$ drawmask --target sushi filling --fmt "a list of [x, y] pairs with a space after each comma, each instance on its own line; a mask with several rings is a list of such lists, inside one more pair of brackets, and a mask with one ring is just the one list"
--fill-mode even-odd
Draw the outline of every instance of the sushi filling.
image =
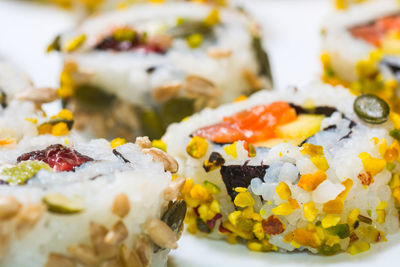
[[[335, 108], [325, 106], [321, 107], [305, 108], [284, 102], [275, 102], [268, 105], [257, 106], [224, 118], [222, 122], [196, 130], [192, 135], [186, 151], [192, 158], [202, 158], [206, 154], [209, 140], [213, 143], [214, 150], [204, 162], [203, 167], [207, 174], [217, 169], [226, 189], [221, 189], [218, 185], [206, 180], [201, 184], [195, 184], [191, 178], [187, 180], [182, 191], [183, 196], [189, 207], [185, 221], [188, 225], [188, 231], [192, 233], [201, 232], [215, 237], [219, 235], [226, 236], [228, 242], [236, 243], [240, 240], [246, 242], [249, 249], [253, 251], [277, 251], [278, 247], [274, 244], [284, 242], [278, 246], [291, 250], [305, 247], [316, 254], [333, 255], [344, 250], [351, 254], [356, 254], [369, 250], [370, 244], [386, 241], [385, 234], [378, 225], [386, 222], [388, 202], [380, 200], [372, 217], [372, 211], [365, 213], [356, 208], [346, 212], [347, 217], [341, 216], [345, 209], [345, 200], [354, 184], [353, 180], [345, 179], [340, 183], [332, 183], [327, 177], [327, 172], [330, 167], [324, 152], [331, 149], [352, 136], [354, 127], [358, 125]], [[358, 174], [358, 178], [363, 186], [367, 188], [374, 183], [374, 177], [389, 165], [393, 164], [394, 158], [388, 154], [399, 153], [399, 144], [395, 140], [391, 146], [381, 144], [387, 140], [377, 140], [384, 159], [375, 158], [364, 152], [358, 155], [366, 171]], [[274, 149], [274, 145], [284, 142], [292, 143], [300, 148], [300, 153], [309, 159], [316, 168], [316, 172], [301, 175], [295, 162], [286, 155], [280, 155], [283, 159], [266, 165], [262, 159]], [[389, 186], [396, 201], [400, 204], [400, 196], [396, 184], [399, 180], [398, 174], [394, 174]], [[312, 194], [312, 200], [305, 203], [301, 197], [296, 199], [294, 195], [300, 196], [299, 189]], [[291, 224], [296, 216], [300, 214], [303, 208], [305, 222], [295, 227]], [[226, 200], [220, 193], [226, 191], [233, 206], [232, 210], [227, 213]], [[243, 160], [238, 160], [239, 154], [248, 156]], [[286, 154], [292, 153], [289, 143]], [[279, 198], [273, 197], [275, 193]]]

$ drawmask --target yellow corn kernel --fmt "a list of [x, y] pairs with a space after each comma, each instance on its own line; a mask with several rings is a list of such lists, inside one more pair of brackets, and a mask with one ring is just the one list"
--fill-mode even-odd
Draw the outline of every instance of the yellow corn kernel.
[[164, 151], [165, 152], [167, 152], [167, 144], [160, 139], [155, 139], [153, 140], [152, 141], [152, 147], [154, 147]]
[[400, 187], [396, 187], [392, 192], [392, 196], [396, 199], [398, 205], [400, 205]]
[[392, 162], [398, 159], [399, 155], [399, 145], [396, 139], [386, 150], [384, 154], [384, 159], [388, 162]]
[[344, 200], [343, 200], [340, 198], [336, 198], [336, 199], [329, 201], [323, 204], [323, 212], [327, 213], [328, 214], [339, 214], [343, 211], [344, 205]]
[[330, 235], [327, 239], [325, 243], [327, 245], [331, 247], [335, 245], [335, 244], [339, 244], [340, 243], [340, 239], [339, 236], [336, 236]]
[[249, 206], [253, 206], [255, 203], [254, 199], [253, 198], [250, 193], [246, 191], [247, 192], [242, 192], [237, 195], [234, 200], [234, 204], [238, 207], [240, 207], [244, 208]]
[[315, 208], [315, 206], [314, 202], [311, 201], [303, 205], [304, 213], [304, 217], [308, 220], [306, 221], [313, 222], [315, 220], [318, 214], [318, 209]]
[[64, 122], [59, 122], [52, 127], [51, 134], [55, 136], [61, 136], [65, 135], [69, 133], [68, 125]]
[[331, 214], [329, 214], [323, 218], [321, 222], [321, 224], [323, 228], [328, 228], [337, 225], [340, 221], [341, 217], [340, 216], [336, 216]]
[[253, 225], [253, 232], [256, 237], [258, 240], [262, 240], [265, 236], [264, 229], [263, 231], [262, 223], [260, 222], [258, 222]]
[[62, 109], [56, 116], [58, 118], [64, 119], [67, 120], [73, 120], [74, 118], [74, 116], [72, 112], [66, 109]]
[[325, 171], [329, 169], [329, 166], [327, 161], [325, 157], [321, 156], [313, 156], [315, 157], [311, 157], [310, 159], [316, 167], [320, 170], [325, 172]]
[[363, 152], [359, 154], [359, 158], [360, 158], [363, 164], [365, 171], [370, 173], [373, 177], [384, 169], [386, 165], [386, 161], [383, 159], [374, 158], [371, 156], [366, 152]]
[[343, 202], [346, 198], [353, 185], [353, 181], [351, 179], [347, 179], [341, 183], [344, 187], [345, 185], [345, 190], [340, 193], [337, 198], [339, 198], [343, 200]]
[[347, 1], [345, 0], [335, 0], [335, 7], [339, 10], [343, 10], [347, 8]]
[[356, 208], [357, 209], [353, 209], [349, 214], [347, 219], [348, 223], [352, 228], [354, 224], [357, 220], [360, 213], [360, 210]]
[[283, 241], [286, 243], [289, 243], [293, 241], [293, 236], [294, 238], [293, 232], [291, 232], [287, 234], [283, 237]]
[[84, 34], [82, 34], [77, 37], [69, 41], [66, 46], [66, 50], [67, 52], [71, 52], [79, 48], [86, 40], [86, 35]]
[[190, 191], [190, 195], [192, 198], [200, 200], [202, 202], [204, 202], [210, 199], [211, 195], [209, 193], [206, 188], [196, 183]]
[[379, 142], [379, 138], [375, 137], [371, 138], [371, 139], [374, 143], [376, 146]]
[[237, 187], [233, 189], [236, 191], [234, 192], [242, 193], [247, 191], [247, 188], [243, 187]]
[[318, 226], [319, 227], [315, 227], [315, 230], [320, 240], [324, 240], [325, 239], [325, 235], [324, 230], [322, 227]]
[[224, 147], [224, 150], [226, 154], [232, 156], [234, 159], [237, 158], [237, 142], [235, 142], [231, 144]]
[[242, 95], [238, 97], [233, 101], [235, 102], [239, 102], [243, 101], [247, 99], [247, 96], [246, 95]]
[[228, 234], [227, 241], [228, 243], [232, 244], [236, 244], [238, 243], [237, 239], [237, 235], [235, 234], [230, 234], [229, 236]]
[[381, 156], [384, 157], [386, 151], [388, 146], [387, 143], [387, 142], [386, 138], [382, 138], [381, 141], [381, 142], [378, 147], [378, 150]]
[[263, 246], [260, 242], [252, 240], [253, 241], [248, 241], [247, 244], [248, 248], [250, 251], [261, 252], [263, 251]]
[[25, 120], [30, 122], [34, 124], [35, 124], [39, 121], [35, 118], [25, 118]]
[[220, 205], [218, 201], [214, 199], [211, 203], [210, 205], [210, 209], [214, 212], [216, 213], [220, 213]]
[[53, 126], [49, 123], [45, 123], [38, 126], [38, 133], [39, 135], [46, 134], [50, 134], [52, 132], [52, 128]]
[[320, 183], [322, 183], [327, 177], [325, 173], [323, 171], [319, 170], [312, 174], [305, 174], [301, 175], [300, 179], [297, 185], [299, 187], [307, 191], [312, 191], [316, 189]]
[[193, 197], [189, 197], [191, 196], [187, 194], [187, 195], [184, 196], [184, 199], [186, 203], [189, 207], [195, 208], [195, 207], [199, 206], [200, 202], [200, 200], [192, 198]]
[[290, 199], [288, 198], [291, 197], [291, 191], [289, 187], [285, 182], [282, 182], [277, 186], [275, 191], [280, 198], [284, 200]]
[[201, 219], [205, 222], [209, 220], [213, 219], [216, 214], [215, 212], [210, 209], [208, 205], [204, 204], [201, 204], [198, 209], [199, 215]]
[[293, 240], [299, 244], [304, 246], [308, 246], [313, 248], [317, 248], [321, 245], [321, 241], [319, 237], [315, 231], [311, 231], [303, 228], [299, 228], [301, 229], [296, 229], [293, 233]]
[[186, 148], [186, 151], [191, 157], [199, 159], [199, 158], [203, 157], [206, 153], [208, 148], [208, 144], [207, 140], [201, 137], [195, 136], [191, 139], [191, 140]]
[[0, 142], [0, 146], [4, 146], [17, 143], [17, 139], [8, 137], [1, 139]]
[[211, 27], [219, 23], [220, 22], [220, 18], [218, 9], [213, 9], [204, 20], [204, 24]]
[[349, 254], [354, 255], [367, 251], [370, 249], [370, 244], [364, 241], [360, 241], [355, 243], [349, 247], [348, 252]]
[[400, 178], [399, 174], [395, 173], [394, 175], [393, 173], [391, 180], [389, 184], [390, 188], [393, 189], [400, 186]]
[[199, 33], [196, 33], [189, 35], [186, 40], [189, 47], [193, 49], [198, 47], [202, 44], [203, 40], [203, 35]]
[[127, 140], [126, 142], [126, 139], [118, 137], [114, 139], [110, 142], [110, 144], [113, 149], [124, 144], [126, 144]]
[[297, 200], [290, 197], [289, 196], [288, 202], [291, 206], [293, 209], [299, 209], [300, 207], [300, 206], [297, 201]]
[[281, 215], [286, 216], [294, 212], [294, 209], [293, 209], [291, 204], [289, 203], [284, 203], [272, 209], [272, 213], [276, 215]]
[[399, 129], [400, 129], [400, 114], [393, 111], [390, 112], [390, 117], [394, 125], [394, 128]]
[[181, 191], [182, 194], [186, 194], [191, 192], [190, 191], [192, 188], [194, 183], [193, 179], [189, 178], [190, 179], [186, 179], [185, 183]]
[[323, 148], [322, 146], [314, 145], [310, 143], [306, 143], [302, 145], [302, 148], [301, 153], [307, 155], [312, 156], [310, 157], [318, 156], [322, 156], [324, 155]]
[[[241, 215], [241, 211], [235, 211], [233, 212], [228, 215], [228, 219], [230, 223], [234, 226], [238, 225], [237, 224], [238, 219]], [[226, 228], [227, 228], [227, 229], [232, 231], [232, 230], [228, 228], [224, 226]]]

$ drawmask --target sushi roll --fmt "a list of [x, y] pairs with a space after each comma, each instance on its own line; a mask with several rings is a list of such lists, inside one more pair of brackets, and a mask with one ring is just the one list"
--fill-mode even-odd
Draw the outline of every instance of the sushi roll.
[[351, 5], [346, 9], [337, 11], [326, 18], [322, 31], [322, 47], [323, 53], [321, 57], [324, 69], [323, 81], [334, 85], [341, 84], [349, 88], [354, 94], [365, 93], [371, 93], [376, 94], [389, 102], [394, 109], [399, 110], [399, 102], [398, 83], [400, 78], [398, 70], [399, 64], [400, 43], [399, 39], [400, 7], [398, 1], [392, 0], [383, 1], [379, 0], [369, 0], [355, 5]]
[[183, 197], [189, 208], [185, 221], [189, 232], [207, 236], [211, 238], [224, 239], [231, 243], [246, 243], [251, 251], [309, 251], [326, 255], [332, 255], [344, 251], [355, 254], [368, 250], [371, 244], [386, 240], [386, 236], [399, 230], [400, 181], [399, 176], [399, 131], [392, 128], [400, 126], [399, 120], [390, 120], [388, 103], [373, 95], [356, 97], [340, 86], [335, 88], [318, 82], [305, 87], [271, 92], [264, 91], [256, 93], [246, 100], [222, 106], [216, 109], [207, 109], [181, 122], [170, 126], [163, 138], [168, 152], [178, 160], [180, 167], [179, 174], [188, 177], [182, 190]]
[[269, 85], [271, 78], [267, 54], [263, 50], [257, 26], [249, 17], [242, 12], [193, 3], [168, 3], [161, 5], [138, 5], [125, 10], [110, 13], [88, 19], [78, 28], [55, 39], [48, 50], [59, 49], [64, 57], [64, 68], [61, 74], [59, 94], [67, 107], [71, 108], [75, 115], [77, 129], [87, 129], [89, 134], [110, 139], [119, 136], [131, 139], [135, 136], [146, 135], [152, 139], [160, 137], [170, 123], [178, 121], [207, 106], [214, 107], [218, 104], [231, 101], [243, 94], [249, 94]]
[[49, 127], [48, 123], [54, 126], [58, 124], [54, 129], [53, 133], [60, 135], [67, 134], [73, 123], [73, 116], [69, 111], [65, 110], [50, 118], [46, 117], [41, 107], [44, 104], [57, 100], [58, 96], [56, 90], [49, 88], [36, 88], [28, 77], [22, 72], [4, 61], [0, 61], [0, 148], [13, 146], [20, 140], [25, 137], [30, 137], [35, 136], [46, 131], [51, 131], [54, 127]]
[[27, 266], [37, 267], [86, 266], [166, 266], [168, 252], [172, 249], [176, 249], [186, 211], [186, 205], [184, 201], [176, 199], [185, 180], [179, 177], [172, 181], [172, 174], [178, 170], [177, 162], [165, 152], [151, 147], [150, 141], [146, 138], [138, 138], [136, 144], [130, 143], [124, 144], [117, 140], [110, 143], [103, 139], [84, 142], [76, 135], [71, 134], [66, 137], [59, 137], [47, 134], [21, 140], [16, 147], [10, 148], [0, 154], [0, 266], [22, 267]]

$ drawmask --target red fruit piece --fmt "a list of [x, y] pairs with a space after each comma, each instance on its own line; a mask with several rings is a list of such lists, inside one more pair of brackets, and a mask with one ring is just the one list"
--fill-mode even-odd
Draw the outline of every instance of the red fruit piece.
[[32, 160], [36, 160], [41, 161], [46, 163], [57, 172], [74, 170], [76, 166], [77, 167], [88, 161], [92, 161], [93, 159], [82, 154], [70, 148], [64, 146], [60, 144], [55, 144], [50, 146], [43, 150], [34, 151], [24, 154], [17, 158], [18, 163], [22, 161]]

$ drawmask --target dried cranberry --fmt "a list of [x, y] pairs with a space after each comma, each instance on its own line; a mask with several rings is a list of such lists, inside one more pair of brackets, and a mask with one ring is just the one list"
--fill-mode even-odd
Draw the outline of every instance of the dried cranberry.
[[22, 161], [32, 160], [36, 160], [41, 161], [46, 163], [57, 172], [66, 171], [70, 171], [81, 165], [86, 162], [94, 160], [92, 158], [85, 156], [74, 150], [70, 148], [64, 146], [60, 144], [55, 144], [50, 146], [43, 150], [34, 151], [24, 154], [17, 158], [18, 163]]
[[224, 227], [223, 227], [222, 223], [221, 223], [218, 230], [219, 230], [220, 233], [227, 234], [232, 233], [232, 232]]
[[217, 214], [210, 220], [209, 220], [206, 222], [208, 226], [212, 229], [214, 229], [217, 221], [218, 219], [222, 218], [222, 215], [219, 213]]

